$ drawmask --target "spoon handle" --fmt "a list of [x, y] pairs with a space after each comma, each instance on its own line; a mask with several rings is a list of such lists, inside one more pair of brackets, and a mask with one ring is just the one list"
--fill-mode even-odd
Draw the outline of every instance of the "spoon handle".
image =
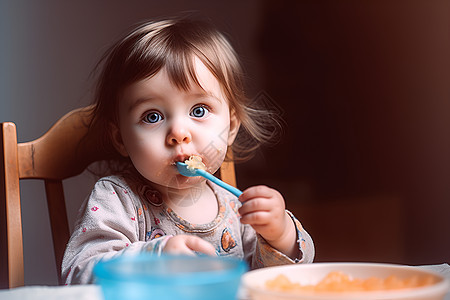
[[238, 197], [243, 193], [240, 190], [224, 182], [216, 177], [205, 171], [200, 169], [197, 169], [197, 174], [209, 180], [223, 188], [235, 195], [237, 197]]

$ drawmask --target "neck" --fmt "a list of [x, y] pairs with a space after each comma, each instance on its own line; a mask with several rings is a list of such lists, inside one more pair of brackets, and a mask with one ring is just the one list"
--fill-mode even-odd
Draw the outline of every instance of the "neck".
[[195, 206], [201, 199], [209, 190], [209, 188], [206, 183], [206, 181], [199, 184], [189, 188], [183, 189], [178, 189], [170, 188], [165, 190], [163, 194], [163, 198], [165, 203], [170, 207], [174, 209], [175, 207], [181, 208], [185, 208]]
[[217, 217], [218, 211], [218, 204], [217, 199], [212, 189], [204, 182], [192, 188], [180, 190], [168, 190], [167, 194], [164, 195], [163, 198], [167, 206], [173, 210], [178, 216], [191, 223], [196, 224], [205, 224], [211, 222]]

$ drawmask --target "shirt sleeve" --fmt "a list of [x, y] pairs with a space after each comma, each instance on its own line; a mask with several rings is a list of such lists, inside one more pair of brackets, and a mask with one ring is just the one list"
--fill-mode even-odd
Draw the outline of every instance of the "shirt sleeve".
[[93, 268], [98, 261], [115, 257], [119, 255], [134, 255], [143, 251], [152, 251], [160, 253], [168, 236], [163, 237], [146, 242], [140, 236], [137, 207], [130, 195], [131, 191], [126, 187], [108, 180], [100, 180], [96, 184], [89, 198], [83, 203], [78, 220], [66, 249], [62, 264], [62, 275], [67, 285], [77, 283], [84, 284], [93, 282]]
[[268, 243], [248, 225], [249, 226], [244, 226], [243, 235], [245, 258], [249, 264], [251, 269], [255, 269], [265, 267], [299, 263], [312, 263], [314, 258], [315, 252], [313, 241], [309, 234], [304, 229], [300, 222], [295, 217], [291, 212], [286, 211], [294, 223], [297, 233], [297, 243], [300, 251], [299, 257], [293, 259], [274, 248]]

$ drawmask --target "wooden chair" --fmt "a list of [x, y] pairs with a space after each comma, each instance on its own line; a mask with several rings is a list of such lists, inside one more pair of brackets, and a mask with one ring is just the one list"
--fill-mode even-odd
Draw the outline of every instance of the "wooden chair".
[[[70, 112], [57, 121], [41, 138], [25, 143], [17, 143], [16, 127], [14, 123], [8, 122], [1, 123], [1, 131], [0, 150], [2, 158], [0, 162], [1, 179], [0, 188], [0, 288], [24, 286], [24, 270], [20, 191], [19, 187], [21, 179], [39, 179], [44, 180], [48, 206], [58, 278], [61, 284], [60, 269], [65, 248], [69, 238], [69, 229], [64, 197], [62, 180], [78, 175], [86, 169], [91, 163], [105, 159], [106, 154], [101, 152], [98, 143], [100, 133], [88, 131], [88, 126], [92, 116], [92, 107], [84, 107]], [[230, 184], [236, 186], [234, 162], [225, 162], [220, 168], [220, 178]]]

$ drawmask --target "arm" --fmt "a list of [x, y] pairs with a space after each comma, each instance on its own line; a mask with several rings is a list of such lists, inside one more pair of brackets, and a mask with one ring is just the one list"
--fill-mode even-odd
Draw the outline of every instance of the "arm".
[[162, 237], [145, 243], [145, 230], [139, 228], [137, 208], [130, 191], [124, 186], [107, 179], [103, 179], [97, 182], [89, 198], [83, 203], [78, 220], [66, 249], [62, 265], [62, 275], [67, 284], [78, 283], [90, 283], [93, 279], [92, 269], [97, 262], [103, 259], [108, 259], [120, 255], [134, 255], [143, 251], [152, 251], [160, 253], [168, 237]]

